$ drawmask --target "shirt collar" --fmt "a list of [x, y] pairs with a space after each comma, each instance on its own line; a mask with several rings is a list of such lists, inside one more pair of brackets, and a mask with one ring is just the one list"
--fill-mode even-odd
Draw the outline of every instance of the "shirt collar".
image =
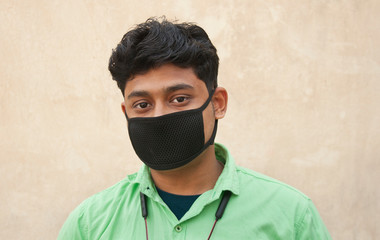
[[[230, 154], [227, 148], [221, 144], [215, 142], [215, 154], [217, 159], [224, 164], [224, 168], [215, 185], [212, 195], [217, 199], [223, 191], [228, 190], [235, 194], [239, 194], [239, 182], [236, 170], [236, 166], [234, 160]], [[134, 182], [139, 184], [139, 190], [143, 193], [149, 197], [153, 197], [155, 191], [155, 187], [153, 181], [151, 177], [149, 168], [144, 164], [138, 172]]]
[[239, 181], [236, 169], [236, 166], [233, 158], [230, 154], [227, 148], [221, 144], [217, 143], [215, 143], [215, 154], [217, 159], [224, 164], [224, 168], [215, 185], [214, 189], [216, 193], [228, 190], [235, 194], [239, 194]]

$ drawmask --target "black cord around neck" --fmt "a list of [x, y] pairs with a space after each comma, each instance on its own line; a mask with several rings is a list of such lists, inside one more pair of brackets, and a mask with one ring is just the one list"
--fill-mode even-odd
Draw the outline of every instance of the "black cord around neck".
[[[222, 218], [223, 214], [228, 203], [231, 195], [231, 192], [227, 190], [223, 194], [222, 200], [220, 202], [217, 210], [215, 214], [215, 220], [213, 226], [207, 239], [208, 240], [210, 240], [212, 234], [214, 230], [216, 224], [218, 220]], [[148, 211], [146, 201], [146, 196], [141, 191], [140, 194], [140, 199], [141, 203], [142, 217], [143, 217], [145, 222], [146, 236], [146, 240], [148, 240], [148, 230], [147, 221]]]
[[141, 191], [140, 193], [140, 197], [141, 205], [142, 215], [144, 219], [145, 223], [146, 235], [146, 240], [148, 240], [148, 235], [147, 220], [148, 212], [147, 210], [146, 197]]

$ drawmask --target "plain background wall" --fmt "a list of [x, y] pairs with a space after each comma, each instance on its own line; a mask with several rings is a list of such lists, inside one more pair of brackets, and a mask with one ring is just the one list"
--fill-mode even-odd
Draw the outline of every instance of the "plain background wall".
[[84, 199], [114, 184], [139, 168], [141, 164], [131, 148], [120, 104], [123, 99], [107, 69], [108, 58], [123, 34], [135, 24], [145, 21], [148, 17], [165, 15], [170, 19], [196, 22], [205, 29], [216, 46], [220, 57], [219, 83], [229, 91], [229, 107], [227, 115], [220, 123], [217, 140], [228, 147], [239, 164], [283, 181], [297, 188], [312, 198], [334, 239], [379, 239], [380, 201], [379, 197], [380, 113], [380, 0], [332, 1], [317, 0], [305, 1], [231, 0], [195, 1], [128, 1], [116, 0], [108, 1], [70, 0], [64, 1], [37, 0], [33, 1], [0, 1], [0, 159], [0, 239], [55, 239], [68, 214]]

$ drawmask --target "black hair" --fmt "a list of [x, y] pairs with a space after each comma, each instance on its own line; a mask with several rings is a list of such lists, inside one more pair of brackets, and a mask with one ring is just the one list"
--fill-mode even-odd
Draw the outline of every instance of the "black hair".
[[200, 27], [192, 23], [179, 23], [167, 21], [165, 17], [159, 18], [149, 18], [146, 22], [139, 24], [133, 29], [127, 32], [123, 37], [121, 41], [113, 51], [109, 61], [108, 69], [111, 73], [113, 80], [115, 80], [123, 95], [127, 81], [131, 79], [136, 75], [145, 73], [151, 69], [159, 67], [165, 64], [173, 64], [179, 67], [186, 68], [191, 67], [195, 74], [200, 80], [204, 81], [209, 91], [217, 87], [217, 80], [219, 60], [216, 49], [210, 40], [206, 32]]

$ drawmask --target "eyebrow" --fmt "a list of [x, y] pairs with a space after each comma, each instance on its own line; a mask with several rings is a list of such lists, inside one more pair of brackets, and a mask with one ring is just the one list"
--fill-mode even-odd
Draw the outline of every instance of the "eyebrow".
[[130, 99], [134, 97], [148, 97], [151, 95], [146, 91], [142, 90], [140, 91], [133, 91], [128, 95], [127, 99]]
[[[171, 86], [168, 87], [164, 90], [166, 94], [168, 94], [179, 90], [188, 89], [194, 89], [194, 87], [190, 85], [182, 83], [180, 84], [178, 84]], [[138, 91], [133, 91], [128, 95], [127, 99], [130, 99], [134, 97], [149, 97], [150, 95], [151, 94], [147, 91], [143, 90], [136, 90]]]
[[178, 90], [189, 89], [194, 89], [194, 87], [190, 85], [182, 83], [181, 84], [177, 84], [166, 88], [165, 91], [166, 94], [174, 92]]

